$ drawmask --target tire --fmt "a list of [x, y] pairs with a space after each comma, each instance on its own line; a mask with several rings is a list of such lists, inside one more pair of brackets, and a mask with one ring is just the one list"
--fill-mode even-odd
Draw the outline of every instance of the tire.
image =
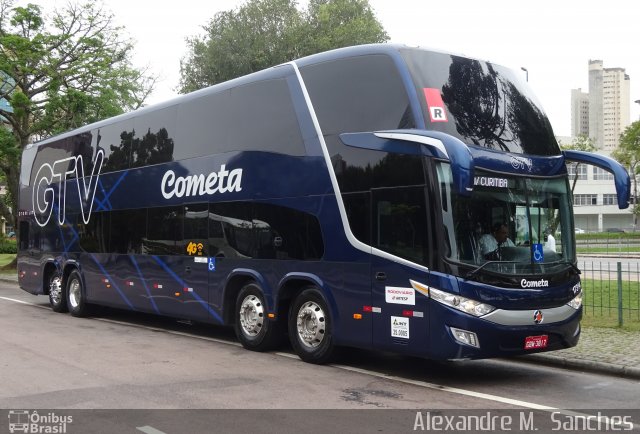
[[249, 283], [242, 288], [239, 293], [236, 300], [236, 307], [235, 322], [234, 326], [236, 335], [243, 347], [249, 350], [261, 352], [271, 350], [278, 346], [284, 335], [282, 328], [279, 321], [270, 320], [267, 316], [267, 312], [263, 294], [260, 286], [254, 283]]
[[313, 287], [306, 289], [298, 295], [291, 307], [289, 315], [289, 337], [293, 348], [297, 355], [305, 362], [316, 364], [324, 364], [329, 362], [334, 358], [336, 351], [332, 334], [332, 323], [328, 306], [319, 290]]
[[66, 290], [63, 283], [62, 275], [58, 271], [54, 271], [49, 277], [48, 282], [48, 291], [49, 301], [51, 308], [54, 312], [63, 313], [68, 311], [67, 305]]
[[73, 270], [67, 278], [66, 291], [66, 300], [68, 309], [70, 314], [75, 317], [83, 317], [87, 315], [89, 311], [89, 307], [86, 301], [86, 294], [81, 275], [77, 270]]

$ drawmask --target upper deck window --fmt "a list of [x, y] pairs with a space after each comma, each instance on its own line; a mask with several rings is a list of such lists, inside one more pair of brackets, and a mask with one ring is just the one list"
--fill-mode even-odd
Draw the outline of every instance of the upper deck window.
[[391, 58], [385, 55], [369, 55], [341, 59], [317, 64], [301, 68], [301, 73], [308, 91], [324, 136], [350, 132], [376, 131], [385, 129], [414, 128], [415, 124], [410, 113], [408, 97], [396, 67]]
[[502, 151], [538, 155], [558, 155], [560, 150], [547, 117], [525, 81], [510, 69], [482, 61], [447, 54], [415, 49], [400, 50], [411, 74], [422, 109], [427, 129], [444, 132], [460, 139], [465, 143]]

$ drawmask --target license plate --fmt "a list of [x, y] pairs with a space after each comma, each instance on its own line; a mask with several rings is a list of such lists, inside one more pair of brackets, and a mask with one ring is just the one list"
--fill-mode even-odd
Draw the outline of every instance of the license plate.
[[525, 342], [524, 349], [527, 350], [546, 348], [548, 343], [548, 335], [542, 335], [540, 336], [530, 336], [525, 338]]

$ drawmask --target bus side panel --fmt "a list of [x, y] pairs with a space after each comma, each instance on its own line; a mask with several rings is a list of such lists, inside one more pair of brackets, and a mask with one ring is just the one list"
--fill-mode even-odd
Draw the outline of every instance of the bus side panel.
[[375, 306], [380, 308], [380, 313], [374, 314], [373, 329], [374, 348], [401, 353], [422, 356], [426, 355], [428, 350], [429, 326], [428, 297], [424, 294], [417, 291], [411, 286], [410, 279], [425, 284], [428, 278], [427, 273], [391, 261], [387, 259], [373, 256], [372, 261], [372, 275], [379, 277], [382, 272], [386, 279], [380, 280], [374, 277], [373, 282], [373, 302]]

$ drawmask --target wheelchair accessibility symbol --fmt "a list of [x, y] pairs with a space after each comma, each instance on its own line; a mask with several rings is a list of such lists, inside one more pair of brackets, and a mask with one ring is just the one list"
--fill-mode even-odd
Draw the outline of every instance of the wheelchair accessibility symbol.
[[544, 260], [543, 248], [542, 244], [537, 243], [533, 243], [535, 244], [532, 244], [533, 254], [533, 258], [534, 262], [539, 263], [543, 262]]
[[211, 272], [215, 271], [215, 257], [210, 257], [208, 263], [208, 270]]

